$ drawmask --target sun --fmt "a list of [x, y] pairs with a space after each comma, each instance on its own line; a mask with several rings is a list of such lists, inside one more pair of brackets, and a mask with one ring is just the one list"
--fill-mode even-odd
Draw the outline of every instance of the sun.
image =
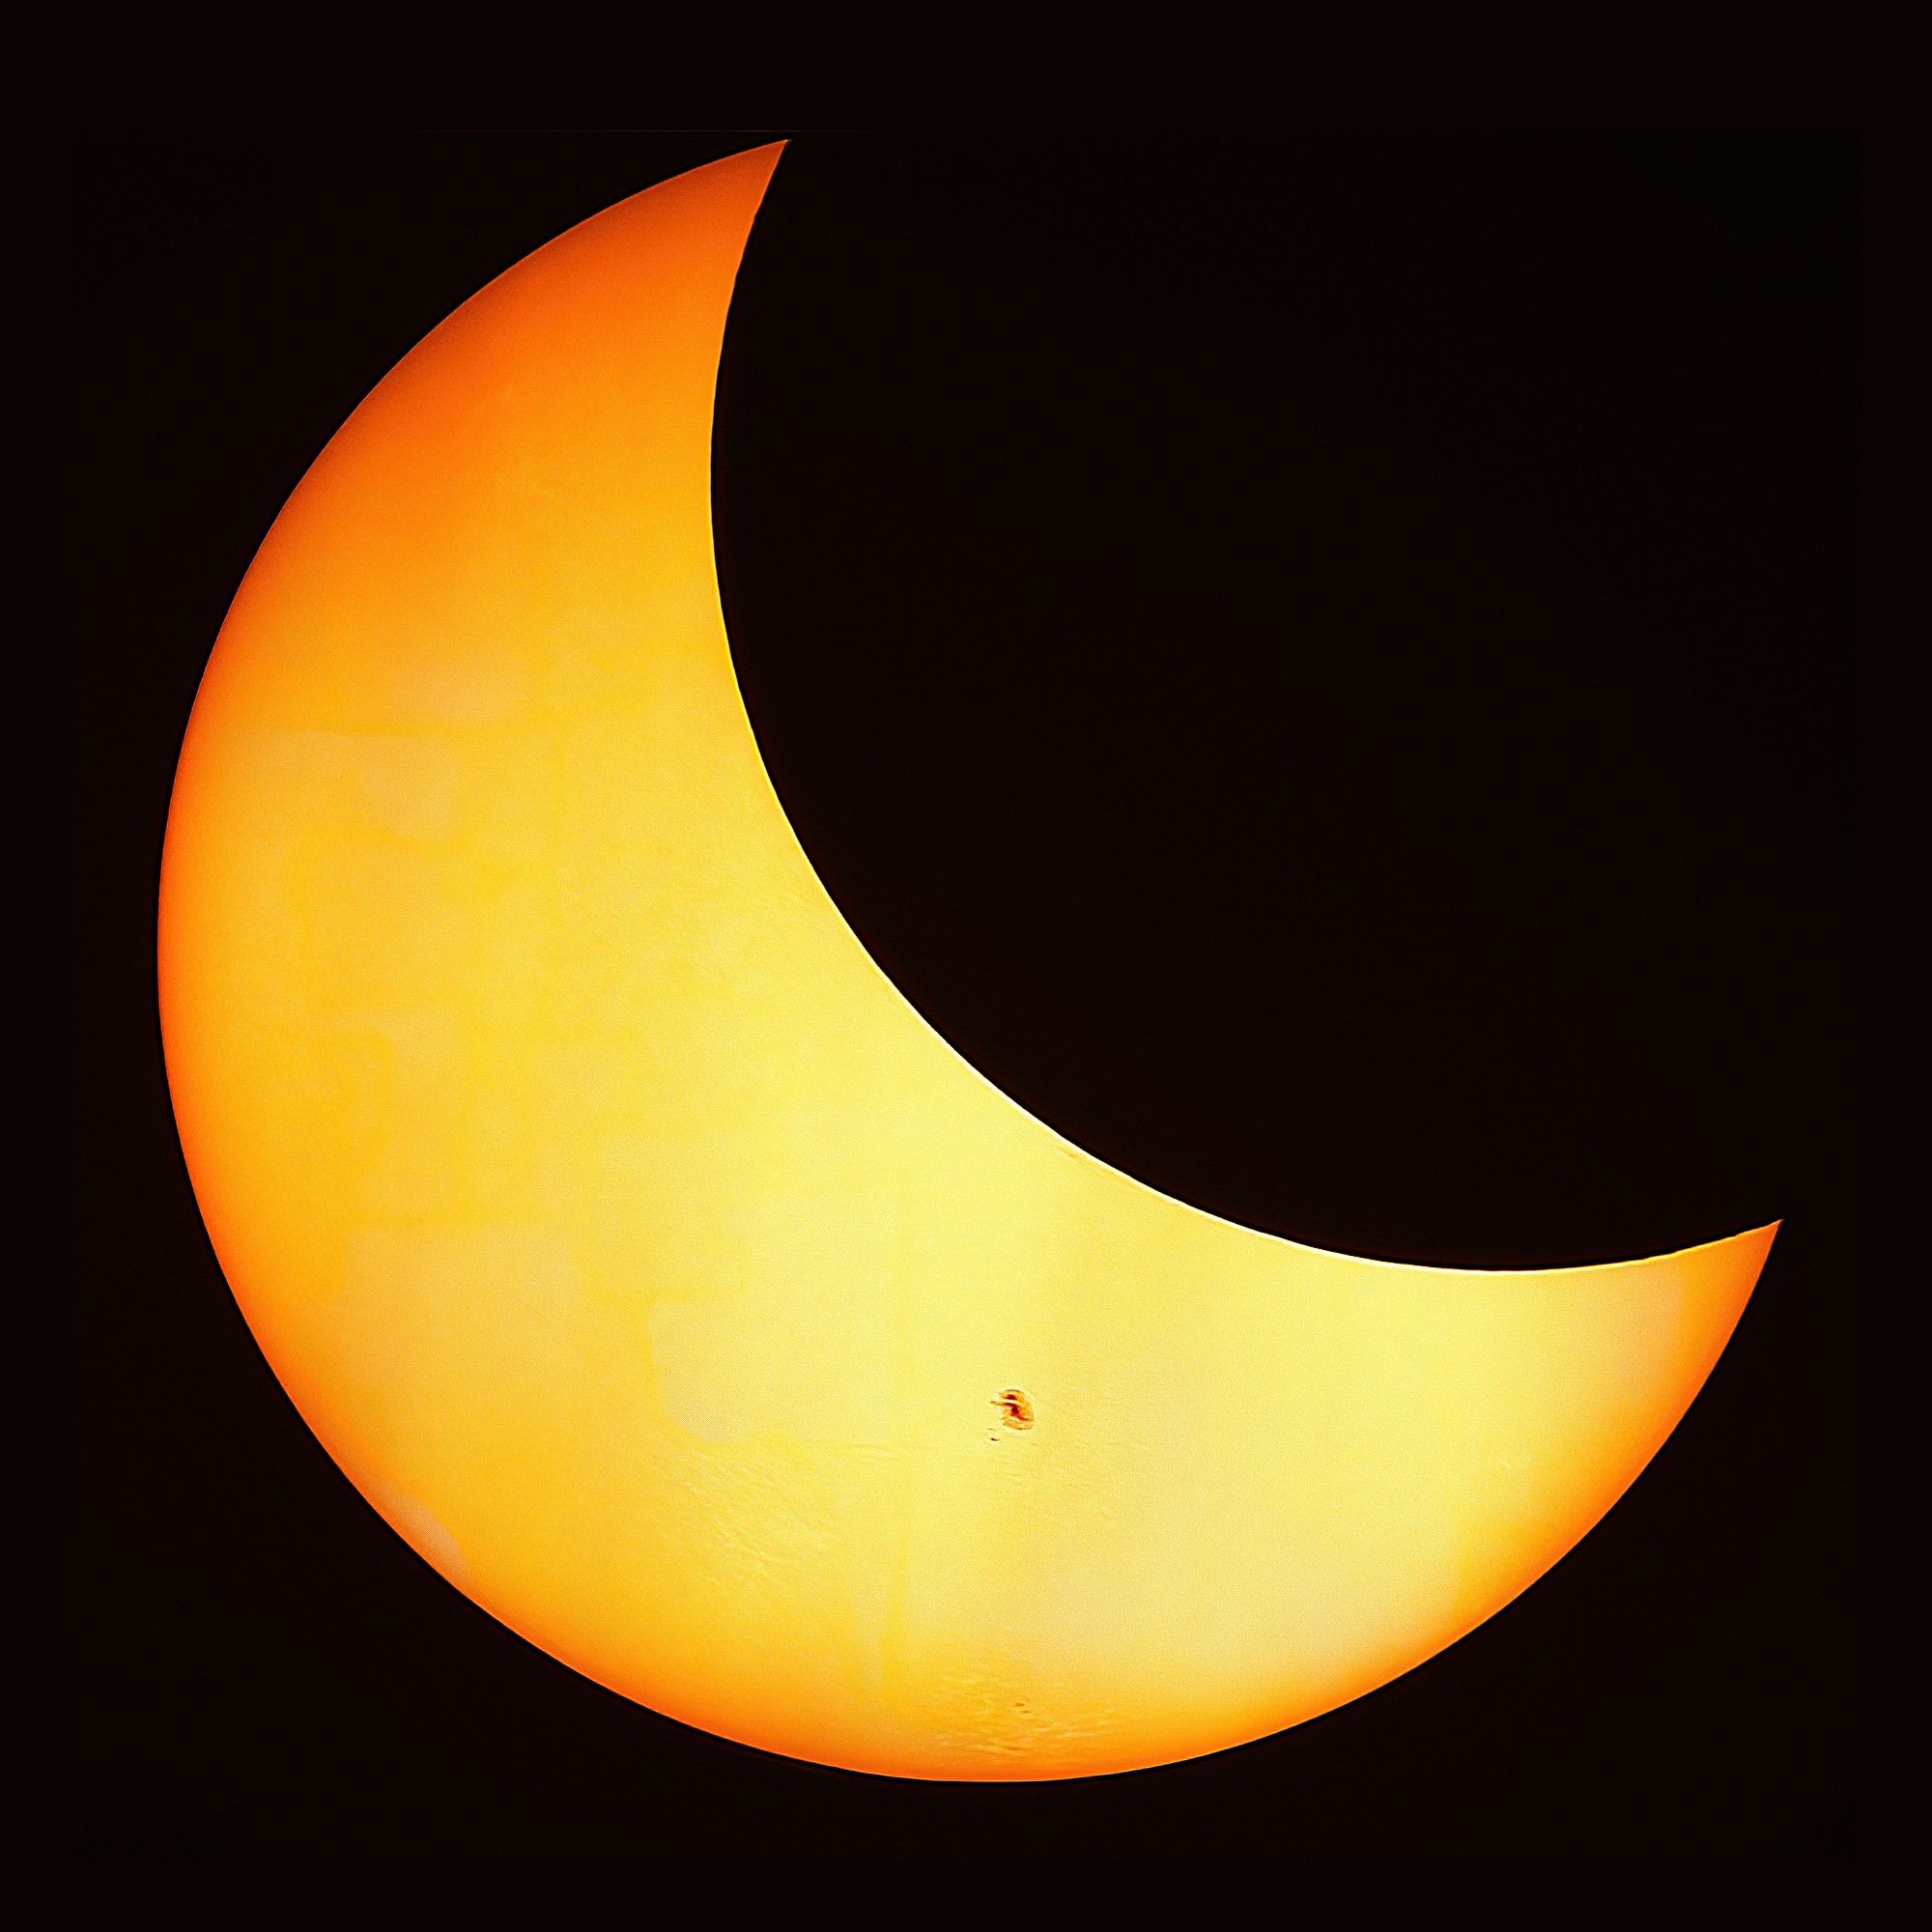
[[1061, 1139], [985, 1081], [899, 996], [829, 900], [777, 802], [735, 683], [713, 557], [708, 472], [713, 394], [733, 277], [779, 150], [768, 146], [649, 189], [544, 246], [460, 308], [383, 381], [318, 459], [262, 546], [216, 642], [183, 748], [163, 859], [158, 972], [169, 1081], [196, 1195], [236, 1299], [285, 1389], [361, 1493], [441, 1574], [518, 1633], [594, 1679], [686, 1722], [786, 1755], [908, 1777], [1058, 1778], [1163, 1763], [1266, 1735], [1373, 1690], [1492, 1615], [1588, 1531], [1667, 1436], [1726, 1344], [1775, 1231], [1617, 1265], [1507, 1274], [1395, 1265], [1304, 1248], [1216, 1218], [1139, 1184]]

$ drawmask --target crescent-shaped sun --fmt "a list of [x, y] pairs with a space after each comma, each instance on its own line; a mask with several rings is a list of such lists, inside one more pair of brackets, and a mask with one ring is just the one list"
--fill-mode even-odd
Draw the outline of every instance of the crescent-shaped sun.
[[219, 636], [190, 720], [170, 810], [159, 909], [159, 985], [169, 1081], [195, 1192], [227, 1279], [276, 1375], [329, 1453], [386, 1520], [458, 1588], [551, 1654], [663, 1714], [780, 1753], [884, 1774], [1040, 1779], [1149, 1766], [1256, 1739], [1354, 1698], [1429, 1657], [1508, 1603], [1593, 1525], [1668, 1435], [1727, 1343], [1776, 1231], [1618, 1265], [1504, 1274], [1391, 1264], [1316, 1251], [1214, 1218], [1101, 1165], [1021, 1111], [950, 1049], [876, 968], [819, 884], [770, 786], [734, 679], [713, 559], [708, 464], [716, 372], [736, 268], [780, 150], [767, 146], [651, 188], [543, 246], [459, 309], [384, 379], [319, 457], [264, 542]]

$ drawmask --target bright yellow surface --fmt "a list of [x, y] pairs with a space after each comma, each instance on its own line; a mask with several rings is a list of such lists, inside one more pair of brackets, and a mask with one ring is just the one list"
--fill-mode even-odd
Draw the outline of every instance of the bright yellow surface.
[[384, 381], [319, 458], [263, 545], [221, 633], [189, 725], [169, 820], [161, 899], [160, 981], [169, 1075], [194, 1185], [227, 1278], [274, 1370], [328, 1451], [394, 1527], [452, 1582], [548, 1652], [665, 1714], [780, 1752], [887, 1773], [966, 1778], [1050, 1777], [1149, 1765], [1256, 1738], [1354, 1697], [1436, 1652], [1521, 1591], [1598, 1520], [1671, 1431], [1724, 1346], [1771, 1243], [1771, 1230], [1629, 1265], [1505, 1275], [1383, 1264], [1295, 1247], [1168, 1200], [1060, 1141], [962, 1063], [884, 980], [821, 889], [769, 785], [734, 680], [713, 565], [708, 472], [713, 390], [733, 274], [778, 150], [766, 147], [649, 190], [543, 247], [461, 308]]

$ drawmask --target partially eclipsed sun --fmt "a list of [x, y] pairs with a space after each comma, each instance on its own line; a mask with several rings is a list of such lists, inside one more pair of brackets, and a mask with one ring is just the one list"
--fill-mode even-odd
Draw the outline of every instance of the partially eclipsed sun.
[[733, 276], [779, 149], [741, 155], [639, 194], [542, 247], [455, 312], [380, 384], [320, 456], [261, 547], [220, 635], [192, 714], [172, 801], [160, 895], [160, 993], [169, 1079], [195, 1191], [232, 1290], [276, 1374], [330, 1454], [387, 1520], [457, 1587], [549, 1653], [661, 1713], [776, 1752], [877, 1772], [936, 1778], [1049, 1778], [1148, 1766], [1256, 1739], [1354, 1698], [1431, 1656], [1504, 1605], [1591, 1528], [1668, 1435], [1727, 1342], [1775, 1231], [1617, 1265], [1498, 1274], [1383, 1264], [1295, 1246], [1165, 1198], [1059, 1139], [963, 1063], [883, 977], [822, 889], [776, 800], [735, 684], [713, 560], [708, 477], [713, 394]]

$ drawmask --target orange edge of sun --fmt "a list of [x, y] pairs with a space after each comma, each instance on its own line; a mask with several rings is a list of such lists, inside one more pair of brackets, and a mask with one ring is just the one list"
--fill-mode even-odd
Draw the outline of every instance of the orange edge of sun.
[[1508, 1604], [1597, 1522], [1669, 1435], [1721, 1352], [1759, 1274], [1775, 1227], [1632, 1264], [1503, 1273], [1392, 1264], [1299, 1247], [1168, 1199], [1065, 1143], [982, 1079], [913, 1010], [865, 952], [815, 876], [769, 783], [735, 681], [713, 560], [709, 469], [713, 397], [734, 274], [780, 149], [772, 145], [649, 188], [540, 247], [460, 308], [386, 376], [320, 455], [263, 543], [219, 635], [185, 737], [161, 866], [159, 990], [168, 1076], [193, 1186], [226, 1279], [282, 1386], [361, 1494], [448, 1581], [549, 1654], [654, 1711], [774, 1753], [902, 1777], [1038, 1780], [1150, 1767], [1258, 1739], [1353, 1699], [1429, 1658]]

